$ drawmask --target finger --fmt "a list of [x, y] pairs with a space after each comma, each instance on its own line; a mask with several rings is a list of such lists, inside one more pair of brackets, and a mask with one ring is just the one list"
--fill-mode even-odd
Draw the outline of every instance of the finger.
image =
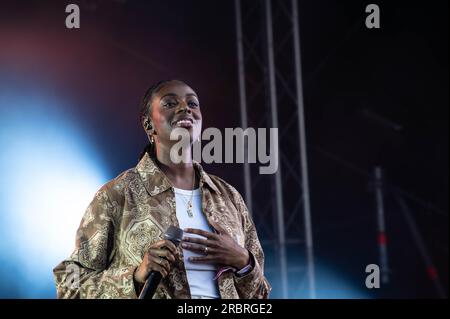
[[164, 247], [165, 245], [165, 240], [163, 239], [164, 240], [160, 240], [156, 242], [155, 242], [149, 246], [148, 251], [154, 250], [156, 249], [160, 249]]
[[177, 248], [174, 243], [169, 240], [165, 239], [167, 240], [164, 240], [165, 244], [164, 246], [170, 250], [174, 255], [178, 254]]
[[171, 269], [169, 262], [165, 259], [160, 257], [156, 257], [152, 256], [152, 261], [156, 268], [157, 267], [161, 267], [168, 272], [170, 272], [170, 267]]
[[210, 242], [211, 241], [206, 240], [206, 239], [191, 237], [184, 237], [183, 240], [183, 242], [189, 242], [199, 244], [206, 246], [208, 246]]
[[209, 255], [207, 256], [189, 257], [189, 261], [193, 263], [203, 263], [214, 264], [218, 264], [219, 262], [219, 260], [215, 257]]
[[163, 267], [158, 265], [156, 265], [155, 267], [156, 269], [154, 270], [158, 272], [163, 276], [161, 277], [165, 277], [167, 276], [169, 272]]
[[157, 242], [156, 242], [149, 247], [152, 248], [160, 248], [165, 247], [169, 249], [173, 254], [177, 254], [177, 249], [175, 245], [170, 241], [165, 239], [164, 239]]
[[150, 273], [152, 271], [156, 271], [160, 273], [164, 278], [167, 273], [168, 273], [166, 269], [162, 266], [152, 260], [149, 264], [148, 273]]
[[[204, 253], [205, 253], [205, 250], [206, 246], [194, 244], [184, 243], [182, 243], [182, 247], [187, 250], [195, 252]], [[208, 254], [212, 253], [211, 252], [211, 249], [208, 248]]]
[[176, 259], [174, 255], [167, 249], [152, 249], [149, 251], [150, 255], [151, 255], [155, 257], [163, 257], [170, 261], [170, 262], [174, 262]]
[[[168, 260], [166, 257], [158, 255], [154, 256], [152, 254], [152, 261], [157, 263], [158, 264], [162, 265], [170, 271], [170, 266], [171, 268], [172, 261]], [[167, 263], [168, 269], [166, 266]]]
[[213, 233], [205, 231], [200, 229], [192, 228], [186, 228], [184, 231], [188, 233], [196, 234], [207, 238], [210, 239], [215, 239], [217, 235]]

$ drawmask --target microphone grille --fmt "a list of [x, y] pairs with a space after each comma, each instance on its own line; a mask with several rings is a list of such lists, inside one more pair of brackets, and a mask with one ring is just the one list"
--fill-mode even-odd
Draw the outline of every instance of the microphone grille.
[[171, 241], [176, 245], [178, 245], [181, 241], [183, 237], [183, 230], [177, 227], [170, 225], [172, 226], [169, 226], [164, 235], [164, 238]]

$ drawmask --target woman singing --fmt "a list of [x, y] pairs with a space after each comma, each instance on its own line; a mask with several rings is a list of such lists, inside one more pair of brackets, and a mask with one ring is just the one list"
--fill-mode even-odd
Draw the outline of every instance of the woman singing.
[[[189, 131], [191, 145], [201, 136], [202, 116], [198, 97], [194, 91], [182, 81], [172, 80], [157, 83], [148, 90], [143, 99], [141, 114], [141, 123], [150, 140], [137, 166], [122, 173], [99, 190], [85, 212], [76, 236], [76, 248], [70, 257], [54, 268], [58, 298], [137, 298], [150, 272], [155, 271], [160, 272], [163, 278], [153, 298], [268, 298], [271, 287], [263, 273], [264, 257], [254, 224], [243, 200], [237, 190], [218, 177], [206, 173], [199, 164], [192, 160], [190, 148], [181, 162], [176, 165], [171, 159], [170, 150], [177, 141], [169, 138], [173, 129], [180, 127]], [[170, 241], [162, 239], [165, 230], [171, 225], [183, 228], [184, 236], [181, 244], [178, 248]]]

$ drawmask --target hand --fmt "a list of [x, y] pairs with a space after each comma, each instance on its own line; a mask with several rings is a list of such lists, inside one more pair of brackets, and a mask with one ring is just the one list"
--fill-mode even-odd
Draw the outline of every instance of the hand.
[[242, 247], [220, 226], [216, 223], [211, 222], [211, 224], [218, 233], [213, 233], [198, 229], [187, 228], [183, 232], [200, 235], [206, 238], [205, 239], [190, 237], [184, 237], [182, 243], [183, 248], [200, 254], [204, 254], [204, 256], [194, 257], [190, 257], [190, 261], [194, 263], [208, 263], [234, 267], [235, 269], [239, 270], [246, 266], [249, 263], [250, 257], [248, 250]]
[[140, 265], [136, 270], [134, 274], [134, 279], [137, 283], [144, 284], [151, 271], [156, 271], [160, 272], [163, 277], [166, 277], [170, 271], [172, 263], [178, 258], [178, 254], [176, 246], [172, 242], [168, 240], [160, 240], [150, 246], [147, 252], [146, 252]]

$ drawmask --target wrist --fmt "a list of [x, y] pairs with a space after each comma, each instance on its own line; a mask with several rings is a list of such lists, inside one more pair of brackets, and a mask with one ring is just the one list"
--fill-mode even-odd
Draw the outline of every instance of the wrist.
[[253, 270], [254, 266], [254, 261], [253, 256], [248, 250], [247, 252], [249, 256], [246, 265], [239, 269], [235, 270], [235, 276], [239, 278], [242, 277], [246, 276], [248, 274]]
[[247, 249], [244, 249], [243, 253], [242, 258], [241, 257], [239, 261], [235, 266], [235, 267], [237, 270], [238, 271], [242, 269], [248, 265], [250, 264], [250, 255]]
[[136, 283], [140, 285], [143, 285], [145, 283], [145, 279], [144, 279], [140, 276], [139, 271], [140, 267], [137, 267], [134, 272], [133, 274], [133, 278], [135, 282]]
[[137, 267], [133, 273], [133, 281], [135, 292], [138, 298], [144, 285], [144, 283], [139, 282], [136, 276], [137, 271], [139, 268]]

